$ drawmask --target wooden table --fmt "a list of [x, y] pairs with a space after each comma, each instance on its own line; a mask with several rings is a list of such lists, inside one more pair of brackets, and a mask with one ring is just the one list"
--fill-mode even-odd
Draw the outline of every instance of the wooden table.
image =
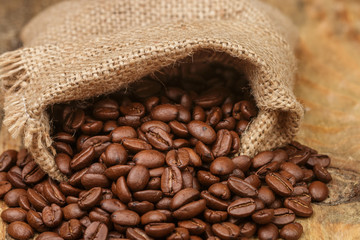
[[[305, 232], [301, 239], [318, 240], [353, 240], [360, 239], [360, 14], [360, 1], [354, 0], [263, 0], [277, 7], [292, 19], [299, 29], [300, 40], [297, 52], [299, 63], [295, 93], [306, 109], [306, 114], [297, 140], [316, 149], [321, 153], [329, 154], [332, 158], [331, 171], [334, 180], [329, 184], [330, 196], [325, 202], [318, 204], [313, 204], [314, 214], [310, 219], [297, 219], [303, 224]], [[0, 0], [0, 53], [19, 47], [18, 31], [35, 13], [60, 0]], [[0, 151], [10, 148], [20, 149], [21, 143], [19, 139], [11, 139], [4, 127], [0, 133]], [[6, 226], [0, 222], [0, 239], [4, 239]], [[0, 208], [6, 207], [1, 202]]]

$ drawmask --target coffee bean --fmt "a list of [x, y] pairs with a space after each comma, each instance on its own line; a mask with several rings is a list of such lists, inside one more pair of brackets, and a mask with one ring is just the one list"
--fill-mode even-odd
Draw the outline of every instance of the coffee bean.
[[318, 164], [323, 167], [326, 168], [330, 165], [331, 160], [330, 159], [327, 155], [315, 154], [311, 154], [309, 158], [306, 163], [308, 165], [312, 167], [313, 167], [317, 164]]
[[60, 207], [54, 203], [50, 205], [52, 206], [46, 206], [42, 211], [42, 219], [45, 225], [52, 228], [57, 226], [61, 223], [63, 216], [63, 212], [62, 212]]
[[209, 172], [201, 170], [200, 169], [197, 173], [197, 179], [199, 180], [200, 184], [205, 186], [208, 187], [215, 183], [219, 182], [220, 180], [220, 178], [214, 175]]
[[166, 167], [161, 177], [161, 189], [165, 195], [169, 196], [173, 196], [174, 195], [181, 190], [183, 184], [182, 182], [182, 178], [180, 170], [176, 167], [168, 167], [167, 169]]
[[202, 160], [206, 162], [210, 162], [214, 160], [214, 156], [212, 152], [209, 147], [204, 144], [203, 142], [199, 141], [196, 143], [195, 150], [198, 155], [199, 155]]
[[87, 135], [95, 135], [100, 133], [103, 127], [103, 122], [101, 121], [99, 121], [89, 117], [85, 117], [84, 123], [81, 125], [81, 129], [82, 133], [86, 134]]
[[37, 240], [62, 240], [64, 239], [57, 234], [58, 233], [52, 232], [44, 232], [40, 234], [36, 239]]
[[206, 144], [210, 144], [214, 142], [216, 139], [216, 134], [213, 128], [207, 124], [203, 122], [194, 120], [189, 123], [188, 126], [189, 133], [196, 138]]
[[260, 240], [274, 240], [278, 239], [279, 231], [280, 230], [276, 227], [277, 226], [271, 223], [269, 223], [265, 225], [260, 227], [258, 230], [258, 236]]
[[277, 208], [275, 209], [274, 210], [274, 216], [272, 220], [272, 223], [276, 224], [276, 225], [281, 227], [294, 221], [295, 219], [295, 213], [291, 210], [287, 208]]
[[38, 211], [40, 211], [50, 203], [46, 200], [46, 198], [36, 191], [32, 189], [29, 188], [27, 191], [27, 196], [29, 200], [29, 201], [34, 208]]
[[173, 145], [173, 143], [172, 139], [168, 133], [162, 129], [157, 127], [151, 127], [153, 128], [149, 128], [149, 129], [145, 134], [148, 141], [153, 147], [159, 150], [164, 151], [171, 149]]
[[281, 174], [275, 173], [268, 173], [265, 178], [266, 182], [273, 191], [281, 196], [289, 196], [291, 195], [293, 191], [293, 187], [290, 182], [280, 175]]
[[100, 187], [94, 187], [86, 192], [81, 196], [79, 196], [79, 198], [78, 202], [79, 206], [82, 210], [86, 210], [90, 209], [99, 203], [100, 203], [102, 195], [102, 191]]
[[329, 194], [329, 190], [327, 186], [323, 183], [319, 181], [313, 181], [309, 186], [309, 191], [311, 196], [314, 201], [321, 201], [325, 200], [328, 196]]
[[169, 240], [175, 240], [180, 238], [181, 239], [189, 239], [190, 237], [189, 231], [185, 228], [178, 227], [176, 228], [175, 228], [173, 233], [169, 236], [166, 238]]
[[66, 220], [75, 219], [79, 219], [85, 216], [87, 212], [81, 209], [77, 203], [71, 203], [67, 205], [62, 209], [64, 219]]
[[4, 151], [0, 156], [0, 171], [8, 171], [12, 166], [16, 164], [17, 158], [17, 156], [18, 152], [14, 150], [6, 150], [8, 151]]
[[252, 198], [241, 198], [239, 199], [234, 201], [228, 206], [227, 211], [229, 215], [236, 217], [245, 217], [249, 216], [254, 212], [256, 207], [255, 202]]
[[136, 212], [128, 210], [120, 210], [113, 212], [111, 215], [111, 221], [114, 223], [124, 226], [135, 226], [139, 224], [140, 222], [140, 217]]
[[189, 232], [189, 233], [194, 235], [198, 235], [202, 234], [205, 230], [205, 226], [206, 226], [205, 222], [199, 219], [195, 218], [194, 218], [190, 220], [179, 221], [178, 224], [179, 227], [186, 228]]
[[248, 183], [253, 186], [253, 187], [258, 188], [261, 186], [261, 181], [257, 175], [253, 174], [250, 175], [243, 180]]
[[16, 221], [11, 223], [10, 223], [7, 229], [7, 233], [12, 237], [18, 240], [25, 240], [29, 239], [33, 237], [34, 233], [33, 229], [26, 223], [21, 221]]
[[275, 196], [273, 192], [270, 188], [266, 186], [262, 186], [258, 191], [258, 195], [257, 196], [262, 202], [268, 206], [270, 206], [275, 200]]
[[212, 230], [214, 234], [222, 239], [227, 240], [237, 239], [239, 237], [240, 233], [240, 228], [236, 225], [230, 222], [225, 222], [221, 223], [217, 223], [213, 225], [212, 226]]
[[209, 90], [203, 93], [196, 98], [194, 100], [195, 103], [200, 106], [206, 108], [210, 108], [219, 105], [224, 101], [226, 94], [227, 93], [222, 90], [224, 89], [218, 89], [212, 88], [214, 89], [209, 89]]
[[61, 206], [65, 204], [65, 197], [56, 184], [50, 179], [46, 180], [48, 181], [45, 181], [43, 190], [44, 194], [44, 197], [51, 203], [55, 203]]
[[66, 240], [72, 240], [79, 239], [82, 233], [82, 230], [80, 221], [76, 219], [72, 219], [69, 221], [65, 222], [64, 221], [60, 227], [59, 231], [59, 235]]
[[170, 126], [171, 130], [176, 136], [185, 138], [188, 137], [189, 134], [188, 131], [186, 124], [176, 121], [172, 121], [169, 124], [169, 128]]
[[145, 232], [150, 236], [156, 238], [160, 238], [168, 236], [175, 228], [175, 224], [173, 223], [150, 223], [145, 226]]
[[92, 146], [94, 149], [96, 158], [100, 156], [111, 143], [110, 142], [110, 137], [108, 136], [94, 136], [85, 140], [82, 146], [82, 150], [87, 149], [87, 148]]
[[291, 162], [285, 162], [280, 165], [280, 169], [288, 172], [294, 176], [296, 180], [296, 182], [298, 182], [302, 180], [304, 176], [304, 174], [301, 168], [295, 164]]
[[115, 180], [122, 176], [126, 176], [129, 173], [133, 166], [129, 165], [115, 165], [110, 167], [105, 170], [104, 175], [110, 179]]
[[139, 152], [133, 157], [133, 161], [138, 165], [142, 165], [146, 167], [147, 168], [157, 168], [163, 166], [165, 161], [165, 155], [162, 153], [156, 150], [144, 150]]
[[274, 210], [272, 209], [263, 209], [254, 213], [253, 213], [251, 217], [252, 217], [253, 221], [259, 224], [266, 224], [270, 223], [273, 218], [274, 214]]
[[327, 183], [331, 181], [332, 179], [332, 178], [329, 172], [323, 167], [319, 164], [317, 164], [313, 167], [313, 171], [316, 177], [321, 181]]
[[24, 167], [22, 171], [22, 178], [25, 183], [32, 184], [38, 183], [45, 175], [45, 172], [33, 161], [32, 161], [27, 164]]
[[41, 213], [31, 210], [30, 209], [27, 213], [27, 215], [26, 219], [29, 225], [37, 231], [40, 232], [48, 231], [49, 230], [45, 224], [44, 223], [42, 219], [42, 217]]
[[280, 231], [280, 237], [286, 240], [298, 240], [301, 236], [303, 232], [303, 228], [301, 224], [297, 223], [292, 223], [285, 225]]
[[127, 228], [126, 231], [126, 237], [130, 239], [148, 240], [152, 240], [152, 238], [147, 235], [145, 231], [139, 228]]
[[54, 141], [53, 146], [56, 150], [57, 153], [64, 153], [70, 156], [73, 156], [73, 150], [69, 144], [62, 142], [55, 142]]
[[251, 164], [251, 160], [248, 156], [244, 155], [239, 155], [241, 156], [238, 156], [232, 159], [233, 163], [234, 163], [236, 168], [238, 168], [244, 172], [245, 172], [250, 168]]
[[211, 185], [208, 190], [210, 193], [216, 197], [220, 198], [224, 200], [228, 200], [231, 196], [231, 194], [230, 190], [226, 184], [220, 183], [216, 183], [212, 185]]
[[205, 210], [206, 206], [206, 200], [202, 199], [201, 200], [195, 201], [192, 202], [185, 205], [184, 205], [175, 211], [173, 213], [173, 217], [180, 220], [190, 219], [196, 216]]
[[146, 200], [153, 203], [157, 203], [163, 196], [163, 192], [159, 190], [141, 190], [143, 191], [138, 191], [134, 193], [133, 194], [134, 199], [140, 201], [146, 201]]
[[27, 195], [27, 191], [23, 189], [12, 189], [5, 194], [4, 198], [4, 202], [5, 202], [7, 206], [11, 207], [15, 207], [19, 206], [19, 200], [20, 196], [25, 196]]
[[141, 165], [137, 165], [133, 167], [128, 174], [127, 179], [127, 185], [131, 191], [139, 191], [144, 189], [148, 182], [150, 177], [149, 172], [146, 167], [145, 167]]
[[235, 165], [230, 158], [226, 157], [218, 157], [211, 163], [210, 168], [210, 172], [215, 175], [225, 175], [229, 174], [235, 169]]
[[239, 225], [240, 229], [240, 235], [244, 237], [248, 237], [248, 238], [252, 237], [255, 233], [257, 229], [256, 224], [255, 224], [251, 222], [244, 222], [246, 223], [242, 223]]
[[235, 102], [233, 109], [233, 117], [238, 120], [243, 119], [248, 120], [248, 122], [251, 118], [256, 116], [257, 112], [256, 108], [255, 107], [251, 102], [247, 101], [241, 101], [236, 103]]
[[259, 194], [258, 193], [257, 189], [250, 184], [239, 178], [235, 177], [230, 177], [227, 184], [230, 190], [234, 193], [240, 196], [247, 197], [255, 197]]
[[152, 146], [148, 143], [146, 141], [134, 138], [131, 138], [125, 137], [122, 139], [122, 143], [125, 148], [131, 152], [137, 153], [143, 150], [147, 150], [152, 149]]
[[228, 217], [228, 213], [225, 211], [220, 211], [212, 210], [207, 208], [204, 212], [204, 218], [207, 223], [217, 223], [224, 222]]
[[229, 154], [231, 150], [232, 146], [232, 142], [233, 138], [229, 130], [226, 129], [222, 129], [217, 132], [217, 137], [215, 143], [213, 144], [212, 151], [215, 157], [225, 156]]
[[214, 210], [221, 210], [225, 211], [226, 210], [228, 206], [228, 202], [217, 198], [211, 195], [208, 191], [205, 190], [201, 192], [201, 198], [205, 199], [207, 207], [208, 207]]
[[117, 119], [119, 115], [119, 110], [118, 112], [119, 107], [116, 101], [115, 101], [111, 99], [105, 99], [96, 103], [94, 107], [93, 114], [95, 118], [102, 120]]
[[125, 177], [124, 176], [120, 176], [122, 177], [119, 177], [116, 183], [116, 194], [120, 200], [121, 201], [124, 203], [128, 203], [131, 199], [132, 196], [130, 191], [126, 183]]
[[23, 182], [21, 172], [23, 171], [17, 166], [13, 166], [7, 173], [7, 178], [8, 180], [14, 188], [21, 188], [26, 189], [27, 187], [26, 183]]
[[2, 198], [5, 194], [11, 190], [12, 186], [10, 182], [6, 181], [0, 181], [0, 198]]
[[68, 106], [64, 109], [63, 114], [63, 127], [64, 131], [71, 134], [76, 132], [81, 126], [84, 123], [85, 119], [85, 114], [83, 110], [74, 108], [75, 107]]
[[71, 170], [70, 165], [71, 159], [69, 155], [62, 153], [60, 153], [55, 156], [55, 162], [58, 167], [60, 171], [61, 172], [66, 175], [70, 175], [72, 173]]
[[175, 194], [175, 195], [172, 199], [169, 206], [171, 208], [169, 209], [175, 210], [186, 204], [191, 202], [199, 198], [200, 194], [201, 193], [197, 190], [193, 188], [185, 188]]
[[2, 211], [1, 216], [2, 220], [8, 223], [9, 223], [17, 221], [25, 221], [26, 217], [27, 211], [21, 208], [9, 208]]
[[271, 162], [274, 157], [274, 153], [270, 151], [265, 151], [258, 154], [253, 158], [252, 165], [254, 168], [258, 168], [270, 162]]
[[170, 150], [166, 155], [166, 163], [170, 166], [174, 166], [180, 168], [178, 169], [183, 169], [187, 166], [189, 165], [190, 159], [189, 154], [187, 150], [180, 148], [182, 149], [174, 150]]

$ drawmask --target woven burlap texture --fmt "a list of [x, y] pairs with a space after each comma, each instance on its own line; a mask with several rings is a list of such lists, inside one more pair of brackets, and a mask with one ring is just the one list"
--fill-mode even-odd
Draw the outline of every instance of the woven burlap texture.
[[247, 76], [258, 107], [260, 111], [241, 138], [241, 148], [240, 153], [252, 156], [258, 152], [283, 145], [291, 140], [298, 130], [303, 111], [292, 90], [294, 78], [295, 60], [293, 51], [296, 40], [296, 32], [289, 20], [277, 10], [257, 0], [97, 0], [80, 0], [60, 3], [46, 10], [34, 18], [22, 31], [23, 48], [3, 54], [0, 58], [0, 73], [1, 85], [4, 96], [4, 123], [14, 137], [23, 135], [25, 145], [34, 156], [37, 163], [53, 178], [60, 181], [67, 180], [56, 167], [50, 134], [50, 124], [46, 109], [53, 104], [88, 98], [116, 91], [141, 78], [183, 59], [188, 58], [201, 51], [211, 52], [204, 61], [210, 61], [217, 56], [226, 56], [234, 67], [244, 72]]

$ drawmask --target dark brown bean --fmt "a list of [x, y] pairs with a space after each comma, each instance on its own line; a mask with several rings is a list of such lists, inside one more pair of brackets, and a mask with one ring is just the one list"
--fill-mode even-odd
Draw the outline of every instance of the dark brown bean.
[[175, 210], [186, 204], [198, 199], [200, 195], [200, 192], [197, 190], [193, 188], [185, 188], [176, 193], [172, 199], [171, 200], [170, 205], [169, 205], [171, 210]]
[[195, 201], [192, 202], [185, 205], [184, 205], [175, 211], [173, 213], [173, 217], [174, 217], [180, 220], [184, 220], [193, 218], [204, 211], [206, 207], [206, 200], [202, 199], [201, 200]]
[[79, 219], [83, 217], [87, 214], [87, 212], [81, 209], [77, 203], [71, 203], [67, 205], [62, 209], [64, 219], [66, 220], [75, 219]]
[[240, 233], [240, 228], [236, 225], [230, 222], [224, 222], [220, 223], [217, 223], [213, 225], [212, 226], [212, 230], [214, 234], [222, 239], [227, 240], [237, 239], [239, 237]]
[[42, 219], [45, 225], [52, 228], [58, 226], [61, 222], [63, 217], [63, 213], [60, 207], [54, 203], [50, 205], [52, 206], [46, 206], [42, 211]]
[[161, 177], [161, 189], [166, 196], [172, 196], [176, 194], [177, 192], [181, 190], [183, 184], [182, 181], [182, 176], [180, 170], [176, 167], [168, 167], [167, 169], [166, 167]]
[[239, 199], [234, 201], [228, 206], [227, 211], [229, 215], [236, 217], [246, 217], [252, 215], [254, 212], [256, 207], [255, 202], [252, 198], [241, 198]]
[[313, 214], [313, 210], [310, 204], [296, 197], [290, 197], [285, 199], [284, 204], [285, 207], [288, 208], [294, 212], [297, 216], [304, 217], [309, 217]]
[[253, 221], [259, 224], [265, 224], [270, 223], [273, 218], [274, 214], [274, 210], [272, 209], [263, 209], [261, 210], [256, 212], [251, 215]]
[[29, 239], [33, 237], [34, 233], [33, 229], [26, 223], [21, 221], [16, 221], [11, 223], [10, 223], [7, 229], [8, 234], [12, 237], [18, 240], [25, 240]]
[[298, 240], [301, 236], [303, 232], [303, 228], [301, 224], [297, 223], [292, 223], [285, 225], [280, 231], [280, 237], [281, 237], [286, 240]]
[[6, 222], [6, 223], [10, 223], [16, 221], [24, 221], [26, 218], [27, 211], [21, 208], [9, 208], [2, 211], [1, 216], [2, 220]]
[[20, 196], [25, 196], [27, 195], [27, 191], [23, 189], [13, 189], [9, 191], [5, 194], [5, 195], [3, 199], [7, 206], [11, 207], [15, 207], [19, 206], [19, 200]]
[[190, 134], [199, 140], [206, 144], [210, 144], [214, 142], [216, 139], [216, 134], [213, 128], [205, 123], [200, 121], [192, 120], [188, 125], [188, 129]]
[[279, 231], [280, 230], [276, 227], [277, 226], [271, 223], [269, 223], [265, 225], [260, 227], [258, 230], [258, 234], [259, 240], [274, 240], [278, 239]]
[[190, 220], [179, 221], [178, 224], [179, 227], [186, 228], [189, 232], [189, 233], [194, 235], [198, 235], [202, 234], [205, 230], [206, 224], [202, 220], [195, 218], [194, 218]]
[[272, 223], [273, 223], [280, 227], [290, 223], [294, 221], [296, 216], [295, 217], [295, 213], [291, 210], [287, 208], [278, 208], [274, 209], [274, 218], [273, 216]]
[[272, 190], [281, 196], [290, 196], [294, 190], [293, 187], [290, 182], [280, 175], [281, 174], [275, 173], [268, 173], [265, 178], [266, 182]]
[[79, 198], [78, 203], [80, 208], [84, 210], [88, 210], [100, 203], [102, 195], [102, 189], [99, 187], [94, 187], [86, 192], [81, 196], [79, 196]]
[[230, 190], [234, 193], [240, 196], [247, 197], [255, 197], [259, 194], [258, 193], [257, 189], [250, 184], [243, 180], [239, 178], [235, 177], [230, 177], [228, 180], [227, 184]]
[[25, 183], [29, 184], [33, 184], [37, 183], [45, 177], [46, 173], [38, 166], [36, 162], [32, 161], [27, 164], [24, 167], [22, 171], [22, 178]]
[[80, 221], [76, 219], [71, 219], [70, 221], [64, 222], [62, 224], [59, 230], [59, 235], [66, 240], [72, 240], [79, 239], [82, 233], [82, 230]]
[[5, 150], [0, 156], [0, 172], [4, 172], [8, 171], [11, 167], [15, 165], [17, 160], [17, 156], [18, 152], [15, 150]]
[[122, 226], [135, 226], [139, 224], [140, 222], [140, 217], [136, 212], [128, 210], [118, 210], [120, 211], [115, 211], [115, 212], [111, 214], [111, 221]]
[[171, 234], [175, 228], [175, 224], [173, 223], [150, 223], [145, 226], [145, 232], [150, 236], [156, 238], [160, 238], [165, 237]]
[[317, 178], [318, 179], [323, 182], [328, 183], [332, 180], [332, 178], [329, 172], [323, 167], [319, 164], [315, 164], [314, 168], [313, 166], [313, 171], [315, 175]]
[[323, 183], [319, 181], [313, 181], [309, 186], [309, 191], [311, 196], [314, 201], [319, 201], [319, 202], [324, 200], [328, 197], [329, 193], [328, 187]]

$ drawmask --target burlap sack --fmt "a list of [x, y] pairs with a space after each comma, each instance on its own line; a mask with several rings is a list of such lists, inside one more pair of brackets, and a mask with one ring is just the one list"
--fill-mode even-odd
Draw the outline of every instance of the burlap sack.
[[245, 73], [249, 79], [253, 94], [260, 111], [241, 138], [241, 154], [253, 155], [260, 151], [280, 146], [290, 141], [297, 131], [303, 114], [302, 108], [295, 98], [292, 90], [294, 77], [295, 60], [293, 50], [296, 39], [296, 33], [291, 23], [277, 10], [256, 0], [96, 0], [80, 0], [63, 2], [48, 9], [37, 16], [23, 29], [22, 38], [25, 48], [3, 54], [0, 58], [0, 74], [1, 84], [4, 95], [4, 123], [15, 138], [23, 133], [25, 147], [29, 149], [40, 166], [53, 178], [61, 181], [66, 179], [58, 170], [54, 162], [54, 150], [51, 145], [49, 117], [46, 112], [46, 108], [56, 103], [88, 98], [116, 91], [139, 79], [164, 67], [203, 52], [201, 61], [222, 61]]

